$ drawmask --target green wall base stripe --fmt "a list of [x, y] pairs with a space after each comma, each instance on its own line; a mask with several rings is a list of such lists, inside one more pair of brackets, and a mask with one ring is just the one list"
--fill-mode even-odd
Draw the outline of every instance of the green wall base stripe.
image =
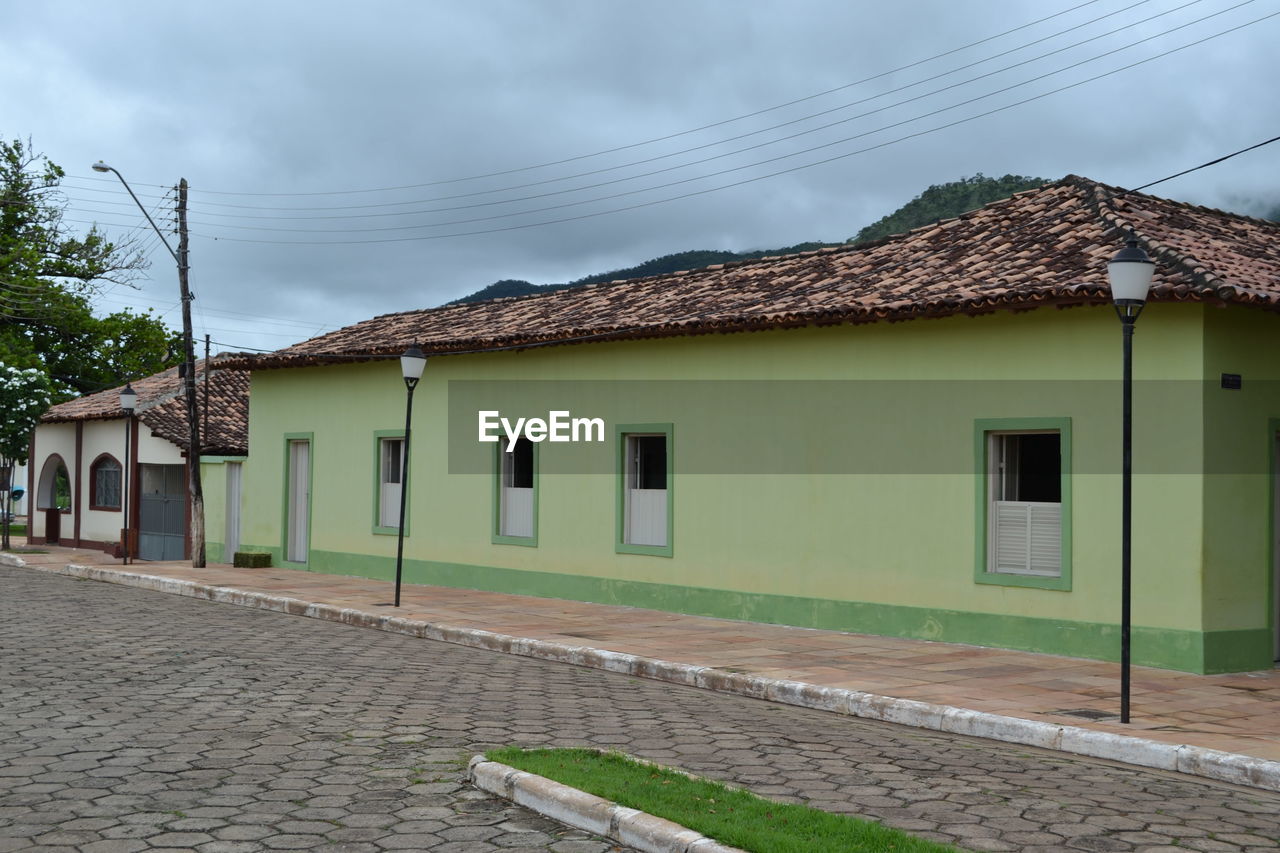
[[[1107, 661], [1118, 661], [1120, 641], [1118, 625], [872, 603], [760, 594], [482, 566], [406, 559], [403, 568], [403, 583], [444, 586], [635, 607], [688, 614], [792, 626], [1002, 648]], [[1267, 628], [1206, 632], [1133, 626], [1132, 631], [1133, 664], [1204, 674], [1272, 669], [1271, 634]], [[395, 558], [312, 550], [307, 564], [284, 562], [279, 547], [242, 545], [242, 549], [271, 552], [275, 566], [394, 581]]]

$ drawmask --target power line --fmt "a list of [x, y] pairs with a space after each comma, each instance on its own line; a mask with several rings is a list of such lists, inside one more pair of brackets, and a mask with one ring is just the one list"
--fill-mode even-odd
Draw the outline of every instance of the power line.
[[661, 142], [751, 118], [821, 97], [908, 70], [1006, 36], [1095, 4], [1098, 0], [1087, 0], [1074, 6], [1016, 27], [905, 65], [852, 82], [776, 105], [678, 132], [586, 154], [577, 155], [548, 162], [480, 174], [406, 185], [368, 189], [296, 193], [271, 193], [200, 190], [212, 195], [291, 197], [362, 194], [421, 188], [508, 175], [569, 163]]
[[[499, 346], [447, 353], [453, 355], [472, 354], [570, 344], [631, 333], [687, 321], [702, 316], [700, 312], [666, 320], [659, 324], [637, 325], [603, 332], [558, 339], [551, 341]], [[1280, 136], [1276, 136], [1131, 189], [1121, 191], [1115, 198], [1120, 198], [1218, 164], [1230, 159], [1280, 141]], [[1005, 234], [1012, 234], [1036, 225], [1046, 225], [1065, 218], [1067, 214], [1056, 210], [1035, 217], [1025, 222], [1007, 229]], [[307, 358], [339, 360], [350, 360], [352, 353], [306, 353]], [[233, 347], [239, 351], [268, 354], [279, 351], [237, 345], [221, 341], [213, 341], [218, 346]], [[909, 261], [890, 267], [890, 269], [907, 267], [936, 256], [942, 252], [931, 252], [921, 256], [914, 256]]]
[[[1205, 0], [1189, 0], [1181, 5], [1077, 42], [989, 72], [847, 118], [743, 148], [664, 169], [563, 190], [472, 204], [416, 210], [358, 214], [327, 214], [309, 216], [230, 214], [202, 210], [203, 216], [227, 219], [296, 220], [300, 221], [392, 217], [444, 212], [500, 205], [584, 191], [705, 163], [798, 138], [917, 101], [1050, 57], [1183, 10]], [[815, 113], [719, 140], [621, 164], [523, 184], [424, 199], [351, 206], [283, 208], [217, 204], [213, 206], [245, 209], [306, 212], [329, 210], [365, 210], [473, 198], [556, 184], [575, 179], [614, 172], [712, 148], [787, 127], [867, 103], [923, 85], [1025, 49], [1145, 4], [1150, 0], [1140, 0], [1128, 6], [1044, 37], [920, 80]], [[1129, 47], [1169, 34], [1179, 27], [1155, 36], [1131, 43]], [[1215, 14], [1221, 14], [1255, 0], [1246, 1]], [[1182, 26], [1189, 26], [1215, 16], [1211, 15]]]
[[[527, 223], [443, 234], [346, 240], [275, 240], [245, 237], [241, 238], [204, 234], [197, 234], [207, 240], [278, 245], [351, 245], [435, 240], [506, 232], [581, 220], [654, 206], [707, 194], [826, 164], [938, 132], [1006, 111], [1131, 69], [1171, 55], [1278, 16], [1280, 12], [1274, 12], [1140, 60], [1039, 94], [979, 113], [849, 152], [716, 186], [606, 210]], [[737, 167], [644, 189], [600, 197], [576, 204], [604, 201], [703, 180], [826, 148], [868, 135], [864, 133], [854, 137]], [[916, 118], [888, 126], [882, 130], [908, 123]], [[560, 205], [543, 209], [547, 210], [573, 206]], [[532, 210], [510, 215], [523, 215], [536, 212]], [[439, 223], [432, 228], [456, 223]], [[955, 107], [937, 110], [930, 115]], [[289, 230], [285, 229], [252, 229], [257, 230]]]
[[[213, 207], [255, 210], [306, 212], [332, 210], [361, 210], [409, 206], [427, 203], [479, 197], [560, 183], [575, 179], [613, 172], [715, 147], [801, 123], [899, 93], [1018, 52], [1146, 4], [1151, 0], [1140, 0], [1130, 5], [1037, 39], [916, 81], [853, 101], [783, 122], [714, 141], [634, 161], [542, 180], [496, 188], [414, 200], [354, 205], [291, 207], [271, 207], [206, 202], [202, 207]], [[1030, 63], [1177, 12], [1205, 0], [1190, 0], [1184, 4], [1062, 48], [932, 92], [896, 103], [881, 109], [855, 116], [848, 121], [941, 92]], [[301, 217], [280, 215], [225, 214], [203, 210], [203, 215], [224, 218], [261, 219], [340, 219], [367, 216], [391, 216], [467, 209], [463, 206], [414, 211], [397, 211], [372, 214], [337, 214]], [[766, 144], [773, 144], [834, 126], [829, 124], [798, 134], [782, 137]], [[487, 203], [502, 204], [544, 196], [527, 196], [523, 198]], [[605, 185], [591, 184], [577, 190]], [[721, 156], [730, 156], [744, 149]]]
[[[702, 311], [664, 320], [658, 323], [640, 324], [605, 331], [543, 341], [475, 348], [468, 350], [449, 350], [440, 355], [466, 355], [563, 345], [607, 338], [666, 327], [705, 316]], [[1112, 197], [1113, 201], [1150, 187], [1164, 183], [1280, 141], [1279, 135], [1132, 189], [1123, 189]], [[1037, 225], [1047, 225], [1079, 213], [1075, 211], [1069, 214], [1059, 210], [1053, 210], [1006, 229], [1002, 233], [1007, 236]], [[880, 273], [906, 268], [952, 251], [948, 248], [916, 255], [904, 262], [878, 267]], [[322, 360], [351, 360], [353, 356], [374, 359], [382, 357], [349, 352], [345, 353], [297, 353], [301, 356]], [[253, 349], [254, 352], [280, 352]], [[387, 359], [396, 357], [388, 354]]]
[[[1125, 45], [1013, 84], [905, 119], [833, 141], [738, 166], [688, 178], [623, 192], [506, 213], [425, 224], [364, 228], [309, 228], [241, 225], [201, 222], [204, 226], [247, 231], [267, 231], [289, 233], [341, 234], [415, 230], [485, 222], [569, 208], [641, 194], [749, 169], [829, 148], [909, 124], [1035, 83], [1047, 78], [1160, 38], [1250, 4], [1257, 0], [1243, 0], [1235, 5]], [[728, 152], [631, 176], [506, 200], [485, 202], [411, 212], [417, 214], [455, 211], [497, 206], [572, 194], [673, 172], [756, 150], [889, 110], [1017, 67], [1087, 43], [1094, 39], [1088, 39], [1028, 60], [883, 107], [773, 140], [744, 147]], [[1180, 9], [1202, 1], [1192, 0]]]

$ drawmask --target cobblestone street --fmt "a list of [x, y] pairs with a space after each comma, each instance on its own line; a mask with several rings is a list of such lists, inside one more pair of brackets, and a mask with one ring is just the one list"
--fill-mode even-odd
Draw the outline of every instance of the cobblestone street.
[[863, 816], [969, 849], [1018, 851], [1255, 850], [1280, 848], [1280, 795], [1020, 747], [900, 727], [334, 624], [22, 570], [0, 568], [0, 853], [17, 850], [120, 851], [195, 849], [205, 853], [305, 849], [376, 851], [398, 849], [453, 851], [540, 850], [579, 853], [621, 849], [472, 790], [463, 780], [469, 756], [495, 745], [591, 745], [612, 748], [747, 787], [761, 794]]

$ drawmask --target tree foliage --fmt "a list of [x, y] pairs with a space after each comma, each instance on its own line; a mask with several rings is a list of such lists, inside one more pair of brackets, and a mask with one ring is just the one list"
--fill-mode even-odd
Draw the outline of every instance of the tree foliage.
[[42, 371], [34, 368], [23, 369], [0, 363], [0, 456], [6, 463], [26, 456], [31, 433], [40, 416], [51, 402], [51, 391], [48, 380]]
[[939, 185], [932, 185], [918, 196], [892, 213], [864, 228], [847, 242], [859, 245], [928, 225], [943, 219], [954, 217], [1025, 190], [1034, 189], [1049, 183], [1047, 179], [1006, 174], [1003, 178], [989, 178], [978, 172], [975, 176]]
[[758, 258], [767, 256], [797, 253], [839, 244], [815, 242], [805, 242], [791, 246], [775, 249], [762, 249], [737, 252], [722, 250], [692, 250], [661, 256], [631, 267], [590, 275], [566, 284], [552, 284], [538, 285], [522, 280], [502, 280], [449, 304], [476, 302], [506, 296], [518, 296], [545, 292], [583, 285], [627, 280], [701, 268], [711, 265]]
[[7, 477], [0, 481], [0, 549], [10, 549], [9, 518], [11, 490], [18, 485], [15, 475], [18, 461], [26, 456], [30, 437], [40, 416], [50, 404], [51, 398], [48, 380], [41, 370], [33, 368], [20, 369], [0, 362], [0, 468], [7, 470]]
[[91, 301], [105, 284], [128, 285], [147, 264], [135, 245], [112, 243], [95, 225], [82, 235], [73, 234], [64, 219], [65, 200], [59, 189], [64, 170], [31, 149], [30, 141], [0, 139], [0, 363], [43, 370], [48, 375], [55, 400], [90, 392], [162, 369], [172, 335], [153, 314], [126, 310], [101, 317], [95, 316]]

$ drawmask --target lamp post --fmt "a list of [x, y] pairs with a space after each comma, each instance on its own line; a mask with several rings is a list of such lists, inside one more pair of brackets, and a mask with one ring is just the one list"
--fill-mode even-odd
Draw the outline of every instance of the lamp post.
[[179, 249], [176, 253], [152, 218], [118, 170], [102, 161], [92, 164], [92, 170], [103, 173], [112, 172], [120, 180], [174, 259], [178, 268], [183, 326], [184, 361], [183, 365], [188, 433], [187, 469], [189, 487], [191, 555], [193, 568], [205, 568], [205, 543], [203, 499], [199, 460], [201, 446], [195, 378], [195, 365], [188, 275], [189, 269], [185, 212], [187, 183], [183, 178], [179, 185]]
[[131, 443], [132, 421], [136, 405], [137, 395], [129, 382], [120, 393], [119, 397], [121, 409], [125, 412], [125, 444], [124, 465], [122, 473], [122, 491], [121, 498], [123, 517], [123, 564], [128, 566], [130, 554], [129, 505], [129, 484], [131, 461]]
[[1115, 310], [1122, 324], [1123, 368], [1122, 413], [1123, 428], [1122, 447], [1121, 620], [1121, 723], [1129, 723], [1130, 711], [1131, 558], [1132, 400], [1132, 342], [1136, 321], [1145, 304], [1155, 265], [1131, 233], [1126, 245], [1108, 262], [1108, 279]]
[[403, 379], [407, 389], [404, 443], [401, 461], [402, 465], [395, 584], [394, 607], [400, 607], [406, 506], [408, 487], [411, 421], [413, 395], [424, 369], [427, 358], [416, 344], [403, 353], [400, 359]]

